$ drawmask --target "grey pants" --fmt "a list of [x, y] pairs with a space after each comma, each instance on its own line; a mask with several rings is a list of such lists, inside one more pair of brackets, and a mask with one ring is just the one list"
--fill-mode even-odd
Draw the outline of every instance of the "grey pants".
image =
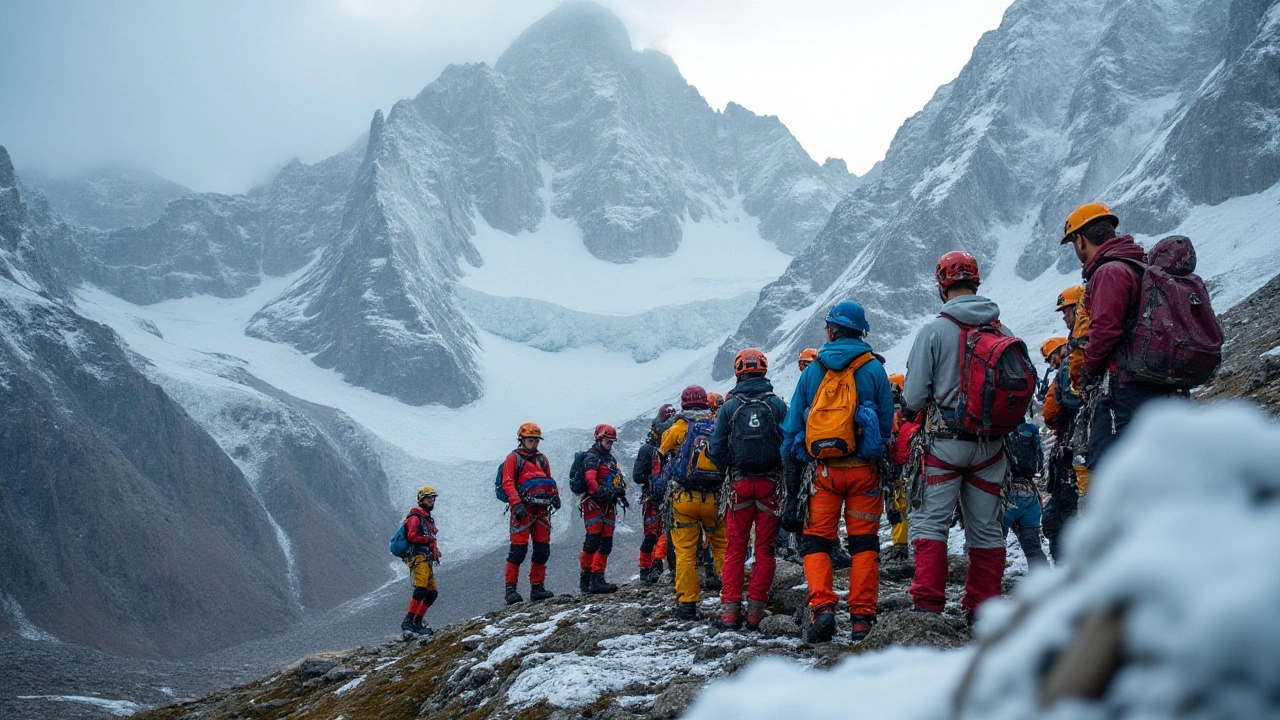
[[[1005, 547], [1000, 498], [998, 489], [1004, 482], [1007, 461], [1003, 455], [1003, 440], [996, 440], [983, 443], [951, 439], [935, 439], [928, 453], [941, 463], [963, 469], [981, 465], [995, 458], [994, 462], [972, 474], [979, 484], [974, 483], [959, 471], [935, 467], [925, 467], [927, 478], [938, 478], [949, 475], [956, 476], [926, 486], [921, 507], [908, 515], [911, 538], [946, 541], [958, 502], [961, 509], [967, 546], [974, 549]], [[994, 494], [988, 490], [997, 488]]]

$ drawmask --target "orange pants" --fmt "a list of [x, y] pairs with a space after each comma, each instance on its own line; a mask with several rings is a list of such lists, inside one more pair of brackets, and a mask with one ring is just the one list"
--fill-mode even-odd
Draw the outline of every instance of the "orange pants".
[[809, 516], [799, 542], [799, 552], [803, 557], [805, 574], [809, 589], [809, 605], [813, 610], [825, 606], [833, 609], [839, 600], [833, 590], [833, 571], [830, 552], [838, 538], [839, 522], [843, 511], [848, 536], [847, 543], [852, 560], [848, 606], [851, 614], [869, 616], [876, 615], [879, 575], [879, 529], [882, 506], [880, 482], [875, 466], [834, 467], [819, 462], [815, 469], [812, 494], [809, 499]]

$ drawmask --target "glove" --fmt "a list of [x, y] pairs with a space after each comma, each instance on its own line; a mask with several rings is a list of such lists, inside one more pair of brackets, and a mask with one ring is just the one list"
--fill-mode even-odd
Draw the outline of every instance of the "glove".
[[792, 497], [797, 496], [800, 490], [801, 481], [802, 463], [792, 458], [786, 458], [783, 463], [784, 473], [784, 485], [787, 491], [788, 495]]
[[910, 410], [906, 408], [902, 408], [900, 418], [904, 422], [917, 422], [920, 416], [920, 410]]
[[804, 528], [803, 518], [801, 516], [801, 505], [798, 493], [792, 493], [787, 498], [780, 521], [780, 525], [784, 531], [795, 533], [801, 532]]
[[562, 507], [562, 502], [560, 496], [556, 494], [552, 496], [551, 505], [554, 509], [558, 510]]
[[630, 507], [630, 503], [624, 491], [618, 495], [618, 500], [622, 505], [623, 507], [629, 509]]
[[517, 503], [511, 506], [511, 511], [512, 515], [518, 523], [524, 523], [528, 516], [528, 512], [523, 503]]

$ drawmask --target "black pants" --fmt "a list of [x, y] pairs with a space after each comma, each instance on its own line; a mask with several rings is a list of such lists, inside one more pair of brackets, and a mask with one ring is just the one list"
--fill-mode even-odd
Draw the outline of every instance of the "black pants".
[[1112, 445], [1123, 433], [1141, 407], [1152, 400], [1174, 397], [1185, 397], [1185, 393], [1170, 387], [1143, 383], [1121, 383], [1113, 379], [1110, 383], [1110, 392], [1098, 402], [1092, 420], [1086, 466], [1091, 470], [1095, 468], [1099, 460], [1108, 452]]

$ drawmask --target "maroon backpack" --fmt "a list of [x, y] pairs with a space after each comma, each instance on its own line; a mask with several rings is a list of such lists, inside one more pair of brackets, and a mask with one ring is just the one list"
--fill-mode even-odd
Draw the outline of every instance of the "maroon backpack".
[[1014, 431], [1024, 421], [1037, 385], [1038, 375], [1023, 340], [1002, 333], [997, 322], [978, 326], [968, 325], [944, 313], [942, 315], [960, 327], [960, 385], [955, 418], [950, 425], [961, 432], [986, 438], [1005, 435]]
[[1222, 331], [1210, 304], [1209, 294], [1201, 278], [1194, 274], [1196, 263], [1195, 251], [1190, 240], [1183, 236], [1171, 236], [1162, 240], [1147, 254], [1146, 263], [1128, 260], [1142, 274], [1138, 307], [1131, 311], [1126, 326], [1126, 343], [1116, 357], [1117, 369], [1133, 380], [1188, 390], [1202, 384], [1211, 378], [1221, 362]]

